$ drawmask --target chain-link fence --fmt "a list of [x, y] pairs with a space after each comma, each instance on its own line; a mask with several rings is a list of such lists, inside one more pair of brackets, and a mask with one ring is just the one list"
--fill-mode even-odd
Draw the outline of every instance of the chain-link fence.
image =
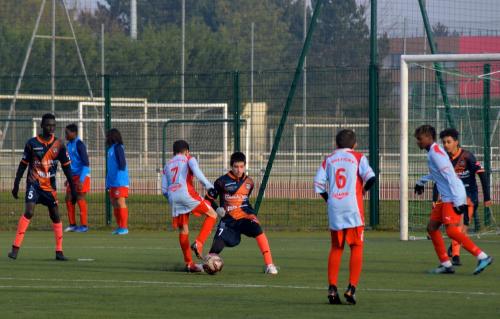
[[[131, 179], [129, 204], [131, 227], [164, 228], [170, 216], [168, 204], [160, 193], [161, 170], [165, 158], [170, 158], [173, 141], [182, 138], [187, 140], [207, 177], [213, 181], [229, 169], [228, 157], [237, 147], [248, 156], [248, 173], [256, 182], [255, 196], [259, 189], [293, 73], [289, 71], [260, 72], [233, 72], [185, 75], [184, 102], [182, 98], [179, 74], [156, 76], [109, 76], [111, 126], [122, 131]], [[281, 229], [313, 229], [326, 227], [325, 204], [313, 191], [312, 180], [323, 157], [333, 151], [335, 133], [342, 128], [352, 128], [358, 136], [358, 151], [368, 154], [368, 90], [366, 69], [321, 68], [307, 70], [307, 97], [303, 99], [303, 89], [299, 87], [291, 109], [261, 208], [259, 217], [266, 227]], [[77, 124], [90, 156], [92, 185], [88, 200], [91, 227], [106, 226], [104, 178], [105, 174], [104, 99], [99, 91], [92, 100], [76, 79], [65, 82], [60, 78], [61, 94], [56, 96], [57, 136], [64, 139], [64, 127], [72, 122]], [[41, 115], [51, 109], [51, 96], [30, 88], [20, 92], [9, 121], [9, 109], [13, 102], [12, 95], [6, 94], [13, 87], [6, 85], [1, 95], [2, 110], [0, 114], [3, 146], [0, 152], [0, 182], [1, 202], [0, 219], [3, 227], [13, 227], [23, 210], [23, 200], [15, 201], [9, 194], [25, 141], [39, 131]], [[399, 70], [385, 69], [380, 73], [380, 119], [378, 127], [380, 146], [380, 197], [379, 228], [398, 229], [399, 216]], [[450, 68], [446, 77], [454, 119], [463, 135], [462, 144], [475, 153], [481, 162], [484, 158], [482, 112], [483, 89], [471, 89], [481, 81], [467, 76], [478, 70], [478, 66], [471, 66], [454, 75], [450, 73], [457, 70]], [[431, 65], [413, 67], [410, 78], [412, 130], [419, 123], [433, 123], [439, 130], [447, 126], [445, 112]], [[492, 87], [490, 115], [492, 138], [491, 150], [493, 201], [499, 201], [498, 164], [498, 121], [498, 88], [495, 83]], [[418, 150], [410, 140], [411, 179], [425, 173], [425, 153]], [[426, 216], [430, 205], [429, 198], [415, 199], [415, 216]], [[58, 180], [61, 214], [65, 217], [63, 174], [59, 173]], [[47, 214], [39, 207], [33, 225], [42, 227]], [[240, 122], [234, 121], [236, 112], [240, 115]], [[413, 222], [421, 226], [424, 217]], [[34, 82], [48, 80], [43, 78], [30, 79]], [[368, 220], [369, 214], [367, 204], [364, 209]], [[93, 81], [98, 84], [101, 79], [96, 77]], [[198, 190], [202, 195], [204, 191], [197, 185]]]

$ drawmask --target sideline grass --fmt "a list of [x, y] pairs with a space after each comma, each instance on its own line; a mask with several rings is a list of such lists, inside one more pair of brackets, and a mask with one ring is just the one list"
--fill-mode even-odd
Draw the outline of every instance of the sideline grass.
[[[0, 296], [0, 318], [50, 318], [59, 317], [84, 318], [290, 318], [406, 318], [498, 318], [500, 311], [499, 263], [494, 264], [478, 277], [471, 274], [476, 261], [464, 252], [463, 264], [454, 275], [430, 275], [425, 272], [438, 264], [430, 241], [400, 242], [396, 233], [368, 232], [366, 236], [365, 257], [362, 277], [358, 292], [358, 306], [331, 306], [326, 301], [326, 267], [329, 239], [328, 232], [297, 233], [273, 232], [268, 234], [275, 261], [280, 268], [280, 275], [273, 277], [264, 275], [261, 256], [253, 239], [243, 238], [241, 246], [223, 251], [225, 266], [222, 273], [215, 276], [203, 274], [188, 274], [181, 272], [182, 260], [176, 234], [171, 232], [135, 232], [123, 237], [112, 236], [107, 232], [92, 231], [86, 234], [65, 234], [65, 253], [71, 260], [65, 263], [53, 261], [53, 233], [40, 231], [29, 231], [17, 261], [10, 260], [6, 257], [14, 232], [0, 232]], [[477, 241], [482, 248], [494, 256], [500, 256], [500, 237], [488, 236]], [[340, 273], [340, 288], [347, 285], [348, 249], [346, 251]], [[90, 258], [95, 261], [77, 261]]]

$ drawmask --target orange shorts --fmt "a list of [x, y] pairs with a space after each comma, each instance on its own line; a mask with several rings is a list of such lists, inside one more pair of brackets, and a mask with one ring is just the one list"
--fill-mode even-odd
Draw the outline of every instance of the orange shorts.
[[129, 187], [111, 187], [109, 193], [111, 198], [115, 199], [122, 198], [120, 197], [128, 198]]
[[[76, 175], [72, 177], [72, 178], [77, 190], [77, 193], [82, 194], [84, 194], [90, 191], [90, 177], [88, 176], [86, 176], [83, 183], [80, 183], [80, 176]], [[66, 183], [65, 182], [66, 188], [66, 193], [70, 193], [71, 191], [69, 185]]]
[[432, 221], [436, 221], [446, 225], [449, 224], [460, 224], [462, 219], [461, 215], [456, 213], [453, 206], [453, 203], [448, 202], [444, 203], [439, 201], [431, 211], [430, 220]]
[[173, 229], [177, 229], [189, 224], [189, 217], [190, 213], [195, 215], [196, 216], [206, 215], [210, 210], [211, 206], [209, 202], [207, 200], [203, 200], [203, 201], [189, 213], [182, 214], [172, 218], [172, 223]]
[[333, 247], [343, 248], [346, 242], [349, 245], [363, 245], [364, 239], [364, 226], [359, 226], [357, 227], [350, 228], [339, 230], [330, 230], [331, 234], [331, 243]]

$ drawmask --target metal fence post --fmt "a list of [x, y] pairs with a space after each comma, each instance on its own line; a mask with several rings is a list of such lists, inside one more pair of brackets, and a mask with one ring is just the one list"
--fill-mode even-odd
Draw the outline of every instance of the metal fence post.
[[369, 76], [369, 157], [370, 165], [373, 169], [377, 179], [370, 193], [370, 200], [369, 204], [370, 212], [370, 226], [375, 228], [379, 223], [379, 186], [380, 182], [379, 173], [380, 172], [379, 165], [379, 112], [378, 72], [378, 65], [377, 61], [378, 57], [377, 36], [377, 0], [371, 0], [371, 19], [370, 42], [370, 53]]
[[[488, 75], [483, 78], [483, 106], [482, 113], [484, 129], [483, 128], [484, 136], [484, 143], [483, 148], [485, 173], [488, 181], [492, 180], [491, 179], [491, 156], [490, 133], [490, 106], [491, 102], [490, 97], [490, 83], [489, 74], [491, 73], [491, 69], [490, 64], [485, 64], [484, 67], [483, 74]], [[484, 220], [485, 226], [489, 226], [491, 222], [491, 211], [489, 207], [484, 207]]]
[[234, 71], [233, 76], [233, 112], [234, 144], [234, 151], [241, 151], [241, 146], [240, 133], [241, 135], [240, 126], [240, 94], [239, 90], [240, 88], [239, 71]]
[[[104, 125], [106, 134], [111, 128], [111, 96], [110, 79], [110, 75], [104, 75], [104, 93], [105, 97], [104, 110]], [[112, 222], [111, 215], [111, 205], [110, 196], [108, 190], [105, 190], [105, 210], [106, 224], [110, 226]], [[107, 157], [108, 146], [104, 142], [105, 148], [105, 162], [106, 166], [105, 171], [105, 179], [107, 175], [107, 169], [108, 155]]]
[[273, 164], [278, 150], [282, 135], [287, 119], [289, 111], [292, 105], [296, 90], [296, 87], [303, 70], [304, 61], [310, 46], [312, 36], [316, 27], [316, 22], [319, 15], [323, 1], [321, 0], [317, 0], [315, 8], [308, 30], [295, 71], [294, 76], [287, 98], [279, 124], [269, 158], [264, 174], [255, 204], [255, 214], [258, 214], [265, 192]]

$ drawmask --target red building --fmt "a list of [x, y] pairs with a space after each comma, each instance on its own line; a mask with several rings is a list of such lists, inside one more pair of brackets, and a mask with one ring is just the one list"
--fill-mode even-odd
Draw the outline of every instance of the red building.
[[[454, 36], [450, 37], [437, 37], [436, 39], [438, 52], [444, 54], [487, 53], [500, 53], [500, 36]], [[449, 62], [443, 63], [445, 68], [456, 69], [464, 76], [456, 80], [456, 77], [446, 77], [450, 80], [458, 84], [447, 83], [448, 90], [465, 98], [483, 97], [483, 82], [476, 78], [467, 77], [466, 74], [478, 76], [484, 74], [483, 67], [485, 63], [481, 62], [462, 62], [460, 63]], [[430, 54], [429, 46], [424, 37], [417, 37], [415, 38], [393, 38], [389, 39], [389, 53], [383, 61], [383, 67], [390, 68], [399, 68], [400, 58], [400, 54]], [[490, 81], [491, 93], [492, 97], [500, 97], [500, 62], [490, 62], [492, 75], [489, 77], [493, 80]], [[414, 75], [416, 81], [420, 80], [420, 75]]]

